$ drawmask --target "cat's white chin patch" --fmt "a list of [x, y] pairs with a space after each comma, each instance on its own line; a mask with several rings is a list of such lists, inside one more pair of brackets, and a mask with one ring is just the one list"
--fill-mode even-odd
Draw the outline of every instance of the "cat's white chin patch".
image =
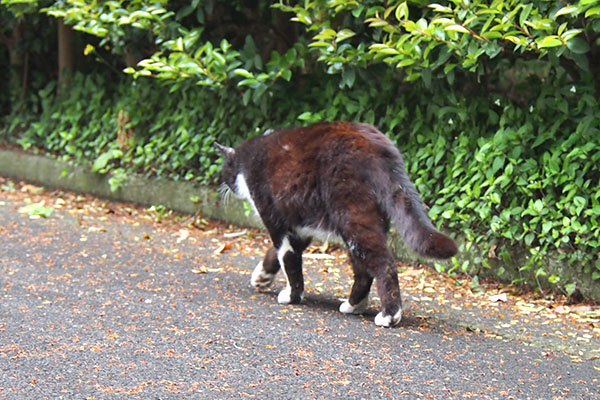
[[256, 215], [259, 215], [258, 211], [254, 202], [248, 186], [245, 178], [242, 173], [238, 173], [236, 177], [234, 192], [238, 197], [242, 199], [247, 201]]
[[364, 313], [367, 308], [368, 304], [368, 297], [365, 297], [362, 301], [357, 304], [353, 306], [350, 304], [348, 300], [344, 301], [339, 307], [339, 311], [346, 314], [360, 314]]
[[270, 286], [275, 278], [275, 274], [268, 273], [264, 270], [262, 261], [260, 261], [255, 268], [251, 276], [250, 282], [253, 287], [258, 288], [264, 288]]
[[382, 312], [378, 313], [376, 316], [374, 321], [377, 326], [390, 327], [397, 325], [401, 320], [402, 316], [402, 309], [400, 308], [397, 313], [393, 316], [389, 315], [384, 316]]

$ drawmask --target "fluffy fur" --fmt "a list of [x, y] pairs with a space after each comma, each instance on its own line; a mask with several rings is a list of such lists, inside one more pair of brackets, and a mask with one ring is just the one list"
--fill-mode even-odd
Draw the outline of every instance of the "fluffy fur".
[[279, 303], [296, 303], [301, 301], [304, 287], [302, 272], [302, 253], [311, 241], [313, 231], [340, 236], [348, 246], [354, 274], [354, 283], [348, 300], [341, 305], [340, 311], [347, 313], [359, 313], [366, 308], [369, 291], [374, 279], [383, 308], [374, 321], [379, 325], [390, 326], [399, 323], [402, 313], [402, 305], [395, 264], [387, 243], [387, 234], [392, 220], [406, 244], [416, 252], [427, 257], [448, 258], [457, 253], [456, 243], [435, 228], [424, 210], [417, 192], [406, 172], [402, 155], [389, 139], [375, 128], [367, 124], [338, 122], [334, 123], [321, 123], [303, 128], [281, 130], [242, 142], [235, 149], [215, 144], [224, 156], [222, 179], [237, 195], [248, 200], [263, 221], [271, 236], [273, 245], [252, 275], [251, 284], [261, 287], [270, 284], [278, 270], [282, 267], [288, 283], [278, 298]]

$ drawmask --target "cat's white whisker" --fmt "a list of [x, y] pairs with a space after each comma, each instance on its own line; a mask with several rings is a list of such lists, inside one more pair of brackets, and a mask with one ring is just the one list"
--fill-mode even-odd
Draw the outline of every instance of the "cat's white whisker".
[[217, 191], [220, 196], [222, 199], [225, 205], [228, 205], [231, 197], [232, 191], [230, 187], [225, 183], [223, 183], [218, 187]]

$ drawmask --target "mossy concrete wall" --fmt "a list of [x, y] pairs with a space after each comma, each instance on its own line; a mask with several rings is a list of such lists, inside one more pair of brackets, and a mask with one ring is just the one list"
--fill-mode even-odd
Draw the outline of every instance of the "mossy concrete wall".
[[[188, 182], [180, 182], [157, 178], [145, 178], [131, 175], [119, 190], [112, 192], [108, 180], [108, 176], [95, 173], [85, 166], [78, 166], [51, 158], [14, 151], [0, 150], [0, 175], [26, 181], [50, 188], [56, 188], [81, 193], [88, 193], [99, 197], [118, 201], [131, 202], [149, 206], [154, 205], [162, 205], [179, 213], [192, 214], [199, 212], [203, 216], [242, 226], [263, 228], [262, 224], [257, 217], [246, 215], [242, 202], [232, 197], [225, 205], [215, 189]], [[550, 275], [556, 274], [562, 277], [564, 281], [575, 281], [583, 295], [592, 299], [600, 300], [600, 282], [593, 282], [583, 271], [583, 266], [571, 266], [567, 268], [560, 262], [550, 256], [546, 263], [546, 269]], [[515, 248], [511, 252], [514, 256], [510, 261], [488, 260], [492, 268], [482, 268], [478, 274], [485, 276], [494, 276], [494, 272], [501, 265], [506, 271], [502, 279], [509, 281], [519, 277], [519, 267], [525, 263], [526, 253], [521, 249]], [[415, 254], [407, 250], [399, 239], [393, 238], [392, 247], [397, 258], [407, 262], [422, 262]], [[482, 264], [478, 261], [488, 257], [480, 254], [476, 249], [460, 252], [458, 259], [459, 264], [466, 260], [470, 261], [471, 265]], [[445, 261], [446, 267], [450, 267], [449, 262]], [[431, 260], [424, 262], [432, 265]]]

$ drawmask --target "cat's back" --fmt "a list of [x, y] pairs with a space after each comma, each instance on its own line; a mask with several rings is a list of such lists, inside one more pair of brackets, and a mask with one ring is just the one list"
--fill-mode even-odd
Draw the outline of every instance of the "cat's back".
[[402, 162], [401, 155], [389, 139], [375, 128], [367, 124], [340, 122], [320, 123], [306, 127], [288, 129], [275, 132], [261, 138], [265, 159], [263, 173], [270, 192], [280, 202], [303, 203], [318, 206], [316, 199], [329, 199], [333, 196], [342, 197], [356, 197], [363, 193], [371, 194], [380, 192], [391, 185], [390, 171], [396, 169]]
[[399, 153], [395, 146], [386, 136], [370, 125], [362, 123], [340, 122], [323, 122], [306, 127], [281, 130], [264, 137], [267, 154], [267, 164], [277, 168], [287, 165], [291, 168], [302, 163], [304, 167], [328, 166], [334, 163], [364, 163], [374, 163], [380, 158], [394, 158], [399, 157]]

